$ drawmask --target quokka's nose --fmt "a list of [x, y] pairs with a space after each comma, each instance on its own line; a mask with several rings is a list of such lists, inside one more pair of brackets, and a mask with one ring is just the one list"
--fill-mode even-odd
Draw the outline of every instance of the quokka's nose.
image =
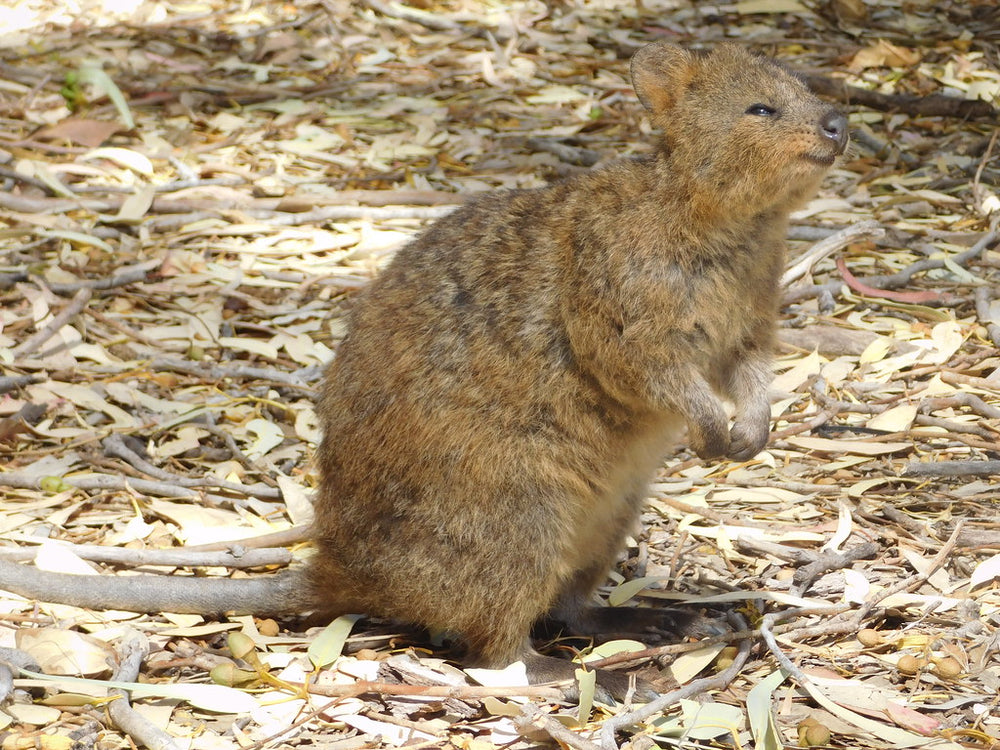
[[837, 146], [838, 152], [842, 152], [846, 146], [848, 138], [848, 133], [847, 120], [845, 116], [836, 110], [830, 110], [824, 115], [819, 124], [819, 130], [822, 135], [833, 141]]

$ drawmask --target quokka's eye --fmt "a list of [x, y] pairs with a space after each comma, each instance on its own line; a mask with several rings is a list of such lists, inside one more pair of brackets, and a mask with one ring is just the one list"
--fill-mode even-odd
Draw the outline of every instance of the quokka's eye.
[[760, 103], [754, 103], [746, 110], [746, 114], [758, 116], [770, 116], [776, 114], [776, 110], [770, 106]]

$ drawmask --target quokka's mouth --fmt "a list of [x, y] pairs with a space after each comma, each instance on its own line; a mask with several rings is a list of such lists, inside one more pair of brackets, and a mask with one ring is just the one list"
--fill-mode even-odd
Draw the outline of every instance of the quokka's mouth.
[[828, 167], [834, 164], [838, 154], [825, 154], [807, 153], [802, 156], [805, 159], [821, 166]]

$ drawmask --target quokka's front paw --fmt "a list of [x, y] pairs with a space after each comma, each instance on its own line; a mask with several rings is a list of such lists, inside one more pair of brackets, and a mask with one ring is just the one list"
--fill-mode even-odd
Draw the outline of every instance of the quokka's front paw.
[[767, 443], [770, 431], [770, 412], [769, 407], [765, 410], [759, 408], [756, 413], [752, 415], [738, 416], [730, 432], [727, 456], [735, 461], [745, 461], [752, 458], [763, 450]]
[[724, 418], [724, 414], [720, 413], [720, 418], [707, 421], [700, 424], [689, 424], [688, 430], [690, 447], [701, 458], [706, 460], [720, 458], [729, 454], [731, 440], [727, 422]]

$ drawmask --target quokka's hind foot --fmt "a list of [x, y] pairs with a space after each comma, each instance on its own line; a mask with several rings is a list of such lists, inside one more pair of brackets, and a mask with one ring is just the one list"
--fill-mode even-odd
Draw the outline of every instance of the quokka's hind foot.
[[550, 619], [555, 623], [564, 625], [569, 632], [576, 635], [598, 637], [602, 640], [629, 638], [642, 641], [655, 640], [680, 640], [684, 638], [699, 638], [723, 634], [728, 630], [723, 621], [710, 617], [694, 608], [678, 607], [651, 608], [624, 606], [609, 607], [587, 606], [570, 613], [555, 613]]

